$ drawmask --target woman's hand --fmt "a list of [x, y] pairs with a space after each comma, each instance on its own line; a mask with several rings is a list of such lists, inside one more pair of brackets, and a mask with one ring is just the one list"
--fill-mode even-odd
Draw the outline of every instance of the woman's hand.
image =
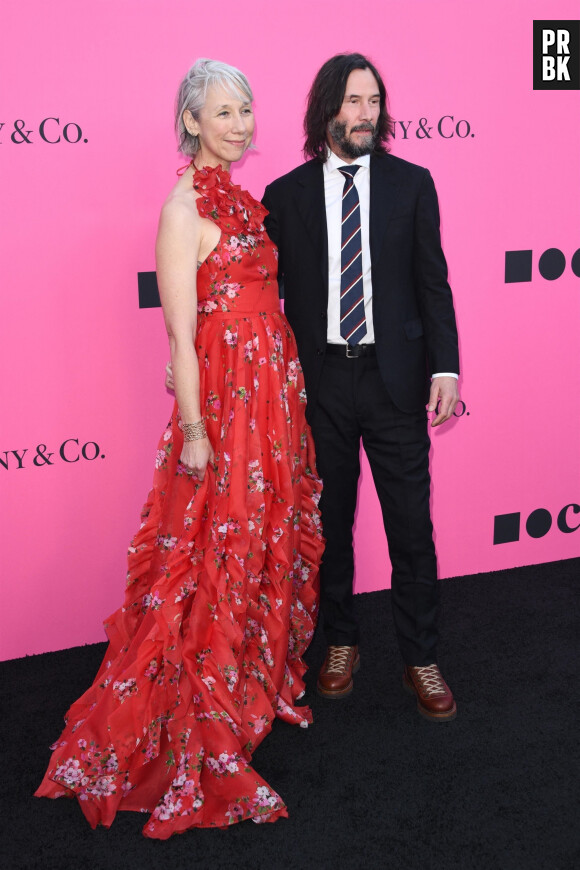
[[186, 467], [188, 471], [197, 477], [199, 481], [203, 481], [208, 463], [214, 462], [214, 453], [208, 438], [204, 438], [191, 441], [185, 441], [183, 447], [180, 458], [181, 463]]

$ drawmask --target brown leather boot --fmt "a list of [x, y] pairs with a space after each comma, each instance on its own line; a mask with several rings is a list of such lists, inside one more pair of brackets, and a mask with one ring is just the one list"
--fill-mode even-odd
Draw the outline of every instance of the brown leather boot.
[[360, 657], [358, 651], [358, 646], [340, 646], [330, 645], [327, 649], [327, 654], [319, 675], [317, 686], [318, 692], [322, 696], [333, 699], [339, 699], [350, 694], [353, 688], [353, 680], [352, 675], [360, 668]]
[[407, 691], [416, 695], [417, 699], [417, 709], [425, 717], [433, 721], [448, 721], [454, 719], [456, 715], [456, 705], [451, 691], [443, 678], [437, 664], [432, 664], [425, 667], [405, 666], [403, 677], [403, 686]]

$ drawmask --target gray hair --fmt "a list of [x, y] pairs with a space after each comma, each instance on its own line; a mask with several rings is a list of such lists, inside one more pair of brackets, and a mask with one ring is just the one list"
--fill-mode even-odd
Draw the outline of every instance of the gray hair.
[[178, 89], [175, 106], [175, 127], [178, 140], [178, 150], [187, 156], [194, 157], [200, 148], [199, 137], [191, 134], [187, 129], [182, 116], [186, 110], [190, 111], [195, 120], [199, 120], [199, 114], [205, 103], [208, 89], [213, 86], [223, 87], [233, 96], [237, 98], [241, 95], [251, 103], [253, 99], [253, 95], [248, 81], [244, 74], [236, 68], [221, 62], [205, 58], [201, 58], [196, 61], [184, 77]]

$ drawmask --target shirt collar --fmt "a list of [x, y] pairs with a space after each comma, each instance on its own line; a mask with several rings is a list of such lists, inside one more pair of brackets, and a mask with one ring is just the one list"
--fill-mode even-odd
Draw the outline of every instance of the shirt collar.
[[[326, 162], [324, 164], [325, 171], [329, 173], [338, 171], [340, 167], [351, 165], [353, 164], [346, 164], [343, 159], [338, 156], [330, 149], [328, 149], [328, 154]], [[358, 165], [368, 170], [370, 167], [370, 154], [368, 154], [356, 159], [354, 162]]]

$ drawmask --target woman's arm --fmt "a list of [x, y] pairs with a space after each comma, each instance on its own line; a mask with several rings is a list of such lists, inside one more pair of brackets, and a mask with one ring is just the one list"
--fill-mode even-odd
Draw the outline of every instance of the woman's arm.
[[[176, 195], [165, 203], [161, 215], [156, 246], [157, 277], [166, 327], [168, 333], [176, 397], [183, 423], [196, 423], [201, 420], [198, 361], [194, 343], [197, 319], [196, 267], [203, 240], [203, 225], [195, 209], [195, 202]], [[197, 475], [201, 481], [204, 477], [207, 464], [213, 457], [213, 452], [207, 436], [197, 440], [185, 441], [180, 460]]]

